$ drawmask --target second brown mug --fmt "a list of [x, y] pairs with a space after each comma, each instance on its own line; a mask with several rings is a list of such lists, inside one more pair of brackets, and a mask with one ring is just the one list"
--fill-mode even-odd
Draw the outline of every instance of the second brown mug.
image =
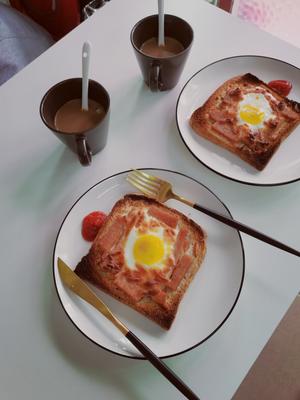
[[158, 14], [146, 17], [135, 24], [131, 32], [130, 38], [138, 62], [145, 82], [152, 91], [165, 91], [174, 88], [178, 82], [193, 42], [193, 30], [187, 22], [179, 17], [167, 14], [164, 17], [164, 28], [165, 36], [177, 40], [182, 46], [182, 50], [176, 54], [168, 56], [159, 57], [147, 54], [141, 50], [143, 44], [150, 39], [158, 37]]

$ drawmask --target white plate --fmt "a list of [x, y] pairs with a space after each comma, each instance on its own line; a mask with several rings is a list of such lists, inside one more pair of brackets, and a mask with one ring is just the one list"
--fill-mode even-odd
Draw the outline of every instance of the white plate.
[[[200, 269], [181, 302], [176, 318], [170, 330], [165, 331], [153, 322], [109, 296], [94, 288], [95, 292], [102, 298], [116, 315], [143, 341], [160, 357], [169, 357], [189, 350], [203, 342], [220, 328], [232, 312], [240, 293], [244, 276], [244, 252], [241, 238], [238, 232], [183, 204], [170, 200], [167, 204], [182, 212], [201, 225], [207, 233], [207, 254]], [[78, 199], [66, 216], [58, 233], [53, 255], [54, 280], [59, 298], [64, 309], [71, 320], [80, 331], [98, 345], [112, 352], [125, 356], [135, 358], [143, 358], [134, 347], [113, 325], [94, 309], [63, 286], [57, 268], [57, 258], [61, 257], [73, 270], [84, 255], [88, 252], [90, 245], [81, 238], [81, 223], [84, 216], [95, 210], [101, 210], [108, 213], [116, 201], [134, 190], [125, 180], [128, 170], [105, 179], [91, 188]], [[213, 193], [204, 186], [191, 178], [175, 172], [157, 169], [148, 169], [151, 174], [162, 177], [172, 183], [177, 192], [189, 198], [224, 214], [230, 216], [228, 209]]]
[[300, 179], [300, 126], [281, 144], [279, 148], [263, 171], [258, 171], [228, 151], [197, 135], [189, 125], [189, 119], [194, 110], [201, 106], [214, 91], [225, 81], [235, 76], [249, 72], [266, 82], [277, 79], [292, 81], [293, 89], [288, 97], [300, 103], [300, 71], [297, 67], [276, 59], [259, 56], [237, 56], [217, 61], [205, 67], [190, 78], [182, 90], [177, 103], [177, 126], [184, 143], [195, 157], [207, 167], [223, 176], [242, 183], [265, 186], [286, 184]]

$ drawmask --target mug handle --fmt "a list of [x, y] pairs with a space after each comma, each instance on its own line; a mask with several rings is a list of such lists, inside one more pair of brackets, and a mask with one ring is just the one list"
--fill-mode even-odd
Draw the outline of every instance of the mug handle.
[[151, 63], [149, 71], [149, 86], [151, 91], [154, 92], [160, 91], [161, 89], [160, 75], [161, 67], [160, 63], [152, 62], [154, 63]]
[[86, 137], [84, 136], [78, 136], [76, 139], [76, 144], [78, 157], [81, 164], [81, 165], [85, 166], [89, 166], [91, 164], [92, 158], [92, 153], [86, 141]]

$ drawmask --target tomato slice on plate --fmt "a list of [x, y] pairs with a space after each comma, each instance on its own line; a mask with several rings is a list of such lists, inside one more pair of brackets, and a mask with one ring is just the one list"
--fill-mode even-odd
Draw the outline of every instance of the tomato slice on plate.
[[290, 81], [284, 80], [273, 80], [268, 83], [268, 86], [275, 90], [280, 94], [285, 97], [289, 94], [292, 88], [292, 84]]
[[100, 211], [94, 211], [85, 216], [82, 222], [82, 227], [81, 232], [84, 239], [88, 241], [93, 241], [97, 235], [98, 232], [100, 228], [104, 222], [106, 218], [106, 214]]

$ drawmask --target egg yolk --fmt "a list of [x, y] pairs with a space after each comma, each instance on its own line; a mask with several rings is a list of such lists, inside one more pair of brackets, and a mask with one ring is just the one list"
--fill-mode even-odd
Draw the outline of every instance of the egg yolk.
[[263, 121], [264, 117], [264, 112], [262, 111], [258, 108], [249, 104], [246, 104], [241, 108], [240, 113], [240, 118], [245, 122], [252, 125], [257, 125], [261, 123]]
[[163, 258], [164, 254], [164, 246], [162, 240], [158, 237], [150, 234], [146, 234], [138, 237], [134, 244], [133, 251], [133, 255], [136, 262], [141, 264], [152, 265], [158, 262]]

